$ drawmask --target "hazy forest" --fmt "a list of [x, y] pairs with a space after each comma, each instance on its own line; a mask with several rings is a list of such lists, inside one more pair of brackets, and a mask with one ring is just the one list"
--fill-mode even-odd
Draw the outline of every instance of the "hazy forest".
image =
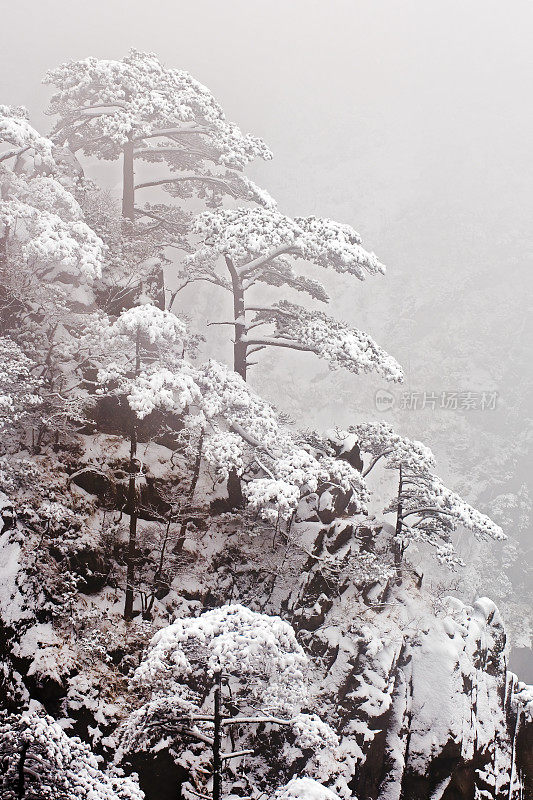
[[[341, 88], [366, 78], [338, 70], [339, 86], [320, 81], [329, 61], [351, 64], [356, 48], [336, 54], [362, 20], [388, 53], [365, 63], [381, 115], [387, 106], [376, 75], [394, 73], [395, 51], [367, 4], [327, 4], [274, 4], [260, 36], [266, 4], [229, 0], [227, 18], [215, 11], [202, 24], [200, 9], [183, 11], [192, 38], [185, 51], [136, 49], [134, 36], [109, 37], [89, 56], [91, 36], [69, 39], [70, 12], [56, 0], [50, 21], [64, 20], [66, 46], [55, 39], [45, 49], [46, 68], [28, 89], [9, 46], [2, 60], [6, 92], [0, 103], [0, 800], [533, 800], [533, 709], [531, 495], [531, 240], [522, 237], [527, 205], [496, 218], [503, 160], [484, 158], [498, 140], [513, 164], [513, 135], [498, 128], [468, 151], [469, 109], [454, 137], [443, 122], [442, 154], [418, 143], [420, 157], [387, 170], [387, 135], [362, 101], [359, 108]], [[217, 29], [234, 44], [248, 33], [259, 36], [251, 77], [267, 50], [272, 61], [246, 101], [232, 84], [232, 62], [214, 71], [208, 42]], [[285, 73], [289, 95], [280, 87], [275, 42], [265, 46], [270, 28], [285, 21], [294, 47], [278, 56], [293, 67], [326, 21], [332, 37], [315, 54], [317, 73]], [[498, 27], [495, 9], [468, 52], [465, 87]], [[280, 163], [266, 133], [246, 123], [262, 108], [285, 143]], [[470, 208], [460, 183], [452, 199], [440, 188], [465, 166], [479, 201]], [[334, 110], [340, 102], [361, 128], [361, 146], [344, 134]], [[445, 90], [457, 92], [456, 112], [467, 95], [447, 64]], [[406, 139], [392, 105], [390, 135], [400, 153]], [[400, 175], [404, 168], [420, 191], [422, 173], [431, 192], [419, 198]], [[407, 4], [405, 25], [430, 13], [416, 2]], [[415, 70], [405, 77], [407, 95], [426, 79]], [[480, 93], [504, 91], [483, 72]], [[321, 150], [321, 129], [339, 145]], [[149, 23], [143, 42], [166, 22]], [[390, 209], [379, 206], [390, 182]], [[423, 48], [430, 69], [440, 58]], [[41, 10], [28, 26], [37, 32]], [[194, 39], [204, 23], [207, 40]]]

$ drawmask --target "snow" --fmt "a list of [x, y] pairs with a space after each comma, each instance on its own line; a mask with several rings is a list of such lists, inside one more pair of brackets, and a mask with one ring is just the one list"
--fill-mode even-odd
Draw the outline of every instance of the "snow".
[[307, 659], [295, 638], [292, 628], [278, 617], [272, 617], [254, 612], [238, 604], [234, 604], [207, 611], [197, 618], [177, 620], [154, 636], [144, 660], [135, 675], [136, 683], [151, 687], [152, 691], [179, 692], [182, 680], [199, 668], [207, 670], [211, 676], [220, 671], [246, 681], [250, 696], [273, 714], [300, 707], [307, 696], [304, 678]]
[[35, 177], [26, 178], [5, 172], [1, 177], [2, 197], [0, 204], [0, 230], [20, 245], [20, 253], [27, 265], [35, 270], [37, 264], [41, 265], [48, 280], [59, 277], [61, 269], [69, 271], [73, 275], [80, 275], [89, 282], [101, 276], [105, 253], [104, 243], [83, 220], [82, 212], [75, 200], [62, 185], [52, 178]]
[[[186, 265], [197, 266], [205, 260], [210, 261], [214, 254], [228, 256], [234, 261], [243, 275], [260, 271], [267, 261], [274, 261], [280, 254], [287, 253], [341, 273], [348, 273], [361, 280], [368, 274], [384, 273], [384, 268], [375, 255], [364, 250], [359, 236], [350, 226], [314, 217], [292, 219], [273, 209], [247, 208], [221, 209], [203, 212], [196, 219], [192, 230], [205, 241], [205, 246], [186, 259]], [[261, 258], [261, 263], [255, 265], [253, 260]]]
[[13, 145], [18, 149], [30, 148], [35, 152], [36, 160], [40, 165], [50, 167], [54, 166], [53, 151], [53, 142], [39, 134], [30, 124], [27, 117], [27, 112], [25, 108], [0, 105], [0, 141]]
[[76, 665], [75, 655], [54, 631], [51, 623], [40, 623], [29, 628], [21, 637], [13, 651], [16, 656], [31, 661], [27, 672], [27, 676], [36, 676], [38, 683], [42, 683], [44, 679], [54, 680], [59, 686], [63, 682], [64, 676], [75, 669]]
[[273, 796], [272, 800], [338, 800], [338, 796], [332, 791], [313, 779], [305, 777], [294, 778], [287, 784], [276, 792]]
[[109, 333], [111, 337], [128, 337], [134, 340], [138, 333], [148, 338], [151, 344], [172, 344], [183, 341], [187, 331], [185, 323], [169, 311], [162, 310], [152, 304], [148, 303], [131, 307], [120, 314], [118, 318], [110, 327]]
[[477, 538], [502, 540], [506, 538], [501, 528], [488, 517], [471, 506], [456, 493], [446, 487], [434, 471], [435, 461], [432, 452], [421, 443], [398, 435], [388, 423], [364, 423], [350, 427], [348, 434], [337, 433], [339, 442], [345, 437], [348, 441], [354, 436], [362, 451], [371, 455], [372, 459], [364, 474], [369, 473], [381, 458], [387, 469], [402, 469], [400, 491], [384, 509], [384, 513], [397, 512], [401, 505], [402, 527], [400, 539], [404, 547], [413, 542], [422, 541], [434, 547], [438, 561], [453, 568], [463, 563], [456, 553], [449, 536], [459, 524], [472, 531]]
[[48, 716], [35, 712], [27, 712], [17, 718], [0, 716], [0, 738], [2, 750], [11, 744], [7, 770], [0, 778], [0, 785], [4, 796], [15, 797], [11, 793], [18, 785], [18, 759], [12, 758], [12, 753], [21, 751], [22, 744], [26, 745], [26, 764], [32, 771], [26, 770], [25, 781], [26, 791], [47, 800], [60, 796], [66, 800], [143, 800], [144, 795], [132, 779], [109, 775], [99, 769], [98, 761], [87, 746], [77, 739], [67, 737], [58, 723]]
[[[164, 67], [153, 53], [141, 52], [133, 49], [121, 61], [91, 58], [66, 63], [48, 72], [45, 81], [58, 87], [50, 102], [49, 112], [62, 118], [56, 132], [74, 144], [79, 136], [75, 123], [84, 117], [83, 130], [86, 153], [109, 159], [118, 158], [124, 145], [130, 137], [139, 143], [143, 159], [166, 161], [173, 170], [180, 164], [179, 149], [171, 138], [172, 148], [162, 148], [152, 144], [156, 131], [187, 131], [192, 128], [198, 131], [189, 141], [199, 141], [206, 154], [198, 157], [199, 163], [210, 161], [240, 170], [256, 157], [270, 159], [272, 154], [261, 139], [241, 132], [236, 125], [226, 120], [221, 108], [208, 89], [183, 70]], [[157, 139], [166, 140], [163, 132]]]
[[27, 418], [38, 409], [42, 402], [41, 398], [38, 393], [41, 386], [41, 381], [33, 375], [34, 363], [26, 357], [18, 345], [10, 339], [5, 337], [0, 337], [0, 431]]
[[22, 549], [20, 544], [12, 539], [9, 530], [0, 536], [0, 611], [1, 617], [5, 624], [12, 627], [32, 618], [33, 614], [19, 585], [18, 578], [21, 568]]
[[[281, 341], [292, 342], [309, 350], [327, 361], [331, 369], [342, 368], [357, 374], [361, 372], [374, 372], [390, 382], [403, 382], [403, 372], [396, 360], [378, 346], [368, 334], [353, 328], [317, 310], [310, 310], [283, 300], [267, 311], [257, 315], [256, 319], [274, 322], [276, 327], [275, 338]], [[251, 337], [253, 343], [253, 333]]]

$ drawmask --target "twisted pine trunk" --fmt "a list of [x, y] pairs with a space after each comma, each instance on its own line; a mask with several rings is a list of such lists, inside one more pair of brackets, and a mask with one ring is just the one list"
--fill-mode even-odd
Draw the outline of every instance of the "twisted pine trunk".
[[399, 571], [403, 557], [403, 547], [399, 538], [401, 536], [403, 527], [402, 520], [403, 509], [402, 498], [403, 484], [402, 471], [402, 467], [400, 464], [399, 471], [399, 477], [398, 500], [397, 515], [394, 541], [393, 545], [395, 566]]
[[123, 182], [122, 205], [122, 215], [133, 222], [135, 215], [134, 206], [135, 200], [134, 177], [134, 141], [129, 139], [124, 146], [123, 155]]
[[226, 263], [231, 277], [234, 309], [234, 330], [235, 334], [234, 343], [234, 371], [238, 373], [245, 381], [247, 377], [247, 344], [245, 340], [246, 332], [244, 290], [242, 281], [235, 268], [231, 259], [226, 256]]

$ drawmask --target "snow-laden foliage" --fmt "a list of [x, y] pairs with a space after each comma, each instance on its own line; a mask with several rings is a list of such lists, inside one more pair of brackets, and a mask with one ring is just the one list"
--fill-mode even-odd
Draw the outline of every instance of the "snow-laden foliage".
[[150, 344], [165, 345], [174, 344], [178, 341], [182, 341], [186, 333], [186, 326], [180, 319], [170, 312], [160, 309], [150, 304], [144, 304], [125, 310], [111, 326], [109, 332], [111, 338], [123, 336], [135, 340], [137, 336], [147, 338]]
[[376, 461], [383, 458], [387, 469], [397, 469], [401, 466], [405, 468], [420, 471], [432, 471], [436, 466], [434, 457], [430, 449], [421, 442], [403, 437], [394, 431], [391, 425], [384, 422], [376, 423], [362, 423], [350, 427], [349, 431], [352, 436], [342, 436], [342, 442], [345, 449], [350, 449], [355, 442], [364, 453], [368, 454]]
[[62, 183], [52, 176], [41, 175], [27, 176], [19, 176], [14, 173], [9, 173], [3, 185], [5, 197], [32, 206], [42, 212], [54, 213], [65, 223], [73, 223], [83, 221], [84, 216], [81, 208], [74, 196]]
[[206, 461], [210, 466], [214, 467], [222, 479], [228, 479], [228, 478], [233, 469], [240, 475], [244, 470], [245, 447], [242, 437], [237, 434], [230, 431], [220, 431], [210, 435], [203, 449], [203, 455]]
[[331, 220], [312, 217], [290, 218], [274, 210], [255, 208], [239, 208], [235, 209], [219, 209], [202, 213], [196, 219], [192, 230], [204, 240], [204, 246], [186, 260], [186, 264], [193, 266], [203, 263], [209, 268], [217, 257], [226, 256], [233, 261], [242, 275], [248, 275], [263, 281], [263, 271], [268, 279], [268, 265], [276, 263], [276, 258], [284, 253], [342, 273], [347, 273], [361, 280], [368, 274], [385, 273], [385, 268], [374, 254], [366, 251], [361, 245], [361, 238], [351, 227]]
[[202, 433], [204, 458], [221, 479], [227, 479], [232, 470], [243, 476], [243, 492], [251, 508], [268, 520], [289, 519], [297, 507], [303, 491], [314, 492], [321, 485], [339, 486], [344, 491], [353, 491], [360, 511], [365, 512], [368, 494], [361, 474], [347, 463], [301, 447], [292, 431], [281, 423], [275, 410], [252, 390], [240, 376], [213, 359], [197, 367], [183, 357], [183, 343], [187, 336], [185, 324], [172, 314], [148, 304], [124, 311], [114, 322], [107, 324], [100, 318], [96, 318], [80, 339], [90, 348], [100, 336], [98, 356], [101, 364], [98, 374], [100, 393], [109, 392], [126, 396], [129, 406], [140, 420], [156, 409], [186, 416], [183, 421], [190, 432]]
[[17, 716], [0, 715], [0, 787], [3, 800], [15, 800], [22, 797], [32, 800], [142, 800], [145, 796], [134, 780], [130, 778], [109, 775], [100, 770], [97, 758], [80, 739], [67, 737], [59, 724], [50, 717], [33, 712]]
[[127, 398], [130, 407], [139, 419], [142, 419], [153, 411], [157, 409], [174, 413], [181, 413], [199, 402], [201, 398], [200, 392], [194, 379], [185, 366], [178, 372], [173, 372], [165, 368], [160, 368], [155, 371], [140, 373], [131, 384]]
[[435, 546], [438, 560], [450, 566], [463, 563], [456, 553], [450, 538], [459, 525], [471, 530], [477, 538], [501, 540], [506, 538], [501, 528], [487, 516], [478, 511], [466, 502], [455, 492], [447, 488], [435, 473], [435, 461], [430, 449], [419, 442], [410, 440], [395, 433], [390, 425], [382, 423], [363, 423], [349, 428], [350, 434], [346, 436], [345, 448], [350, 448], [355, 440], [364, 453], [368, 453], [373, 459], [363, 474], [367, 474], [383, 458], [386, 468], [400, 470], [400, 480], [398, 494], [385, 509], [385, 513], [394, 511], [397, 515], [396, 538], [402, 550], [415, 540]]
[[34, 269], [37, 274], [49, 280], [53, 277], [58, 278], [61, 268], [66, 268], [67, 272], [76, 274], [78, 271], [85, 279], [93, 279], [101, 275], [103, 252], [102, 242], [83, 221], [66, 222], [57, 214], [35, 208], [33, 205], [14, 199], [0, 202], [0, 235], [10, 238], [15, 238], [21, 245], [20, 251], [23, 261]]
[[283, 787], [277, 790], [273, 795], [272, 800], [338, 800], [338, 796], [332, 791], [314, 779], [306, 777], [294, 778]]
[[278, 518], [289, 519], [297, 508], [300, 497], [300, 491], [298, 486], [283, 480], [274, 478], [259, 478], [245, 485], [244, 493], [251, 509], [257, 511], [265, 520], [276, 522]]
[[[198, 370], [198, 383], [202, 392], [201, 411], [194, 424], [204, 426], [208, 432], [205, 456], [224, 478], [234, 469], [245, 478], [243, 491], [251, 508], [259, 511], [266, 520], [275, 521], [279, 518], [288, 519], [296, 509], [303, 490], [314, 493], [320, 485], [330, 485], [353, 491], [358, 501], [360, 511], [364, 511], [368, 494], [360, 473], [348, 464], [302, 448], [288, 428], [281, 424], [273, 408], [261, 398], [235, 373], [212, 360]], [[255, 465], [255, 477], [246, 480], [245, 468]], [[212, 425], [214, 438], [212, 445], [208, 436]], [[222, 423], [227, 430], [219, 430]]]
[[24, 421], [24, 419], [38, 410], [42, 403], [42, 399], [39, 394], [41, 382], [32, 371], [35, 365], [10, 338], [0, 337], [0, 432], [4, 429], [14, 426]]
[[[30, 270], [42, 281], [61, 280], [64, 271], [71, 277], [77, 277], [89, 282], [101, 276], [105, 253], [103, 242], [85, 222], [81, 208], [71, 193], [56, 177], [41, 175], [35, 171], [20, 175], [10, 169], [4, 168], [0, 173], [0, 233], [5, 251], [2, 261], [3, 269], [9, 269], [9, 261], [16, 262], [18, 270]], [[36, 141], [41, 137], [34, 131]], [[54, 146], [49, 142], [49, 153]]]
[[0, 105], [0, 143], [12, 146], [8, 149], [4, 148], [0, 153], [0, 162], [16, 157], [29, 150], [34, 154], [35, 167], [47, 169], [54, 168], [55, 164], [53, 153], [54, 146], [52, 141], [38, 133], [30, 124], [27, 110], [23, 107], [16, 107]]
[[[164, 163], [171, 171], [169, 178], [157, 180], [156, 185], [164, 185], [179, 196], [189, 196], [193, 191], [200, 194], [214, 190], [221, 196], [227, 193], [271, 206], [274, 202], [248, 179], [238, 179], [231, 170], [241, 170], [254, 158], [271, 159], [271, 153], [261, 139], [242, 133], [236, 125], [227, 121], [221, 108], [207, 88], [185, 71], [163, 66], [154, 54], [131, 50], [123, 60], [107, 60], [91, 58], [66, 63], [48, 72], [45, 81], [59, 88], [50, 101], [49, 113], [60, 116], [52, 134], [55, 141], [68, 142], [73, 151], [82, 150], [87, 154], [113, 160], [121, 155], [125, 145], [133, 145], [133, 157], [152, 163]], [[208, 162], [215, 168], [206, 169]]]
[[[312, 352], [327, 360], [332, 368], [342, 367], [355, 373], [373, 371], [392, 381], [402, 381], [402, 371], [396, 361], [386, 353], [366, 334], [321, 313], [317, 313], [285, 301], [271, 308], [247, 304], [247, 290], [259, 282], [307, 293], [315, 300], [328, 302], [326, 288], [314, 278], [295, 272], [292, 262], [300, 260], [363, 280], [366, 276], [386, 272], [376, 255], [362, 248], [360, 237], [350, 226], [315, 217], [290, 218], [273, 209], [250, 208], [218, 209], [197, 215], [192, 229], [201, 241], [197, 249], [185, 258], [178, 276], [183, 287], [194, 281], [206, 281], [230, 290], [233, 294], [235, 335], [234, 344], [234, 369], [244, 377], [250, 364], [249, 356], [267, 347], [279, 347]], [[258, 333], [262, 324], [274, 324], [275, 329], [272, 335]], [[253, 320], [247, 319], [246, 314], [253, 311], [261, 312]], [[230, 278], [218, 271], [222, 264]]]
[[[413, 516], [418, 521], [406, 523], [408, 528], [420, 535], [429, 535], [444, 528], [454, 530], [457, 525], [463, 526], [473, 532], [477, 538], [483, 539], [490, 538], [497, 540], [506, 539], [502, 529], [489, 518], [464, 501], [459, 495], [446, 487], [437, 475], [431, 474], [407, 473], [402, 478], [402, 491], [400, 496], [402, 521]], [[397, 502], [393, 502], [393, 508], [397, 508]]]
[[[363, 372], [374, 372], [390, 381], [399, 382], [403, 381], [403, 372], [396, 360], [379, 347], [369, 335], [345, 324], [320, 311], [307, 309], [286, 301], [282, 301], [269, 310], [258, 314], [254, 322], [262, 321], [275, 323], [274, 339], [261, 339], [262, 342], [291, 347], [312, 352], [327, 361], [331, 369], [343, 368], [356, 374]], [[250, 337], [255, 340], [254, 333]]]
[[[60, 153], [51, 140], [45, 138], [32, 128], [25, 116], [4, 106], [0, 106], [0, 145], [17, 144], [23, 152], [30, 151], [33, 155], [33, 167], [20, 174], [11, 160], [16, 151], [10, 150], [0, 154], [0, 161], [5, 162], [0, 174], [0, 236], [6, 240], [8, 248], [11, 239], [17, 241], [20, 247], [18, 268], [21, 269], [20, 257], [39, 274], [47, 280], [59, 277], [58, 267], [82, 276], [89, 281], [100, 276], [105, 252], [102, 241], [85, 222], [83, 213], [78, 203], [65, 185], [65, 172]], [[50, 272], [56, 264], [56, 273]], [[9, 260], [9, 250], [5, 256]]]
[[139, 685], [148, 686], [153, 693], [178, 694], [182, 684], [191, 682], [191, 686], [205, 697], [209, 693], [214, 674], [221, 671], [231, 679], [233, 695], [243, 699], [252, 707], [256, 704], [260, 705], [264, 713], [293, 713], [301, 708], [307, 697], [305, 678], [307, 659], [290, 625], [279, 618], [257, 613], [237, 604], [206, 611], [194, 619], [179, 619], [159, 632], [153, 637], [143, 662], [135, 673], [135, 680]]
[[316, 714], [301, 710], [312, 702], [308, 689], [307, 675], [311, 666], [290, 625], [279, 618], [254, 612], [238, 603], [206, 611], [196, 618], [181, 618], [158, 632], [153, 638], [142, 662], [134, 676], [134, 685], [149, 693], [149, 700], [122, 725], [118, 755], [120, 760], [127, 760], [128, 754], [140, 749], [157, 751], [164, 747], [168, 749], [178, 764], [185, 766], [191, 779], [181, 788], [187, 798], [194, 797], [196, 792], [208, 790], [210, 747], [212, 743], [214, 691], [221, 692], [223, 759], [235, 752], [237, 757], [226, 762], [226, 780], [242, 781], [238, 753], [255, 751], [265, 735], [276, 735], [283, 744], [279, 754], [270, 765], [259, 750], [246, 776], [246, 786], [253, 795], [260, 788], [267, 792], [277, 787], [273, 780], [294, 775], [298, 764], [306, 763], [306, 772], [326, 780], [340, 779], [346, 797], [349, 793], [335, 756], [339, 746], [339, 736]]
[[[97, 328], [97, 357], [102, 365], [98, 371], [99, 393], [110, 392], [125, 395], [131, 409], [139, 419], [143, 419], [156, 409], [180, 414], [200, 401], [200, 390], [197, 384], [195, 369], [182, 357], [187, 335], [187, 328], [184, 322], [172, 313], [148, 303], [124, 310], [113, 323], [106, 319], [95, 320]], [[90, 349], [94, 344], [92, 333], [95, 326], [89, 326], [81, 337]]]

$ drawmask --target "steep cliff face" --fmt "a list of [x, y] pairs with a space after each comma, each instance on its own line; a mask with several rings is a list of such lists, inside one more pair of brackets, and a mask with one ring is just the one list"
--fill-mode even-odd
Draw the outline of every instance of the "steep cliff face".
[[[384, 560], [382, 564], [383, 578], [363, 591], [350, 567], [356, 554], [358, 565], [365, 550], [374, 569], [380, 554], [380, 537], [387, 536], [386, 526], [368, 522], [361, 526], [354, 517], [323, 527], [298, 589], [293, 591], [285, 607], [304, 641], [327, 667], [320, 685], [342, 734], [357, 744], [351, 786], [358, 797], [385, 800], [410, 800], [533, 797], [531, 690], [507, 670], [508, 650], [503, 622], [493, 601], [481, 597], [471, 607], [452, 597], [437, 598], [431, 591], [421, 589], [422, 577], [404, 567], [401, 575], [391, 578]], [[332, 576], [332, 563], [338, 568]]]
[[[468, 606], [450, 597], [440, 597], [405, 563], [399, 571], [390, 548], [391, 527], [376, 518], [353, 515], [349, 496], [337, 489], [306, 497], [288, 534], [241, 510], [219, 514], [208, 505], [209, 493], [205, 476], [199, 481], [196, 513], [189, 509], [168, 542], [156, 510], [140, 523], [137, 567], [147, 596], [154, 591], [153, 607], [128, 624], [122, 620], [124, 531], [107, 483], [79, 481], [92, 470], [98, 476], [103, 453], [119, 465], [107, 478], [119, 486], [122, 444], [110, 435], [83, 436], [83, 454], [71, 460], [67, 472], [60, 469], [64, 454], [33, 459], [41, 484], [54, 483], [46, 492], [55, 500], [39, 500], [41, 510], [52, 502], [47, 527], [27, 510], [36, 499], [33, 481], [0, 498], [3, 528], [0, 538], [2, 661], [2, 705], [11, 711], [41, 706], [111, 763], [120, 725], [139, 704], [130, 677], [152, 635], [175, 616], [198, 616], [204, 609], [234, 601], [290, 621], [310, 659], [310, 708], [332, 727], [340, 739], [343, 784], [358, 800], [456, 800], [533, 798], [533, 691], [507, 670], [506, 636], [498, 609], [485, 597]], [[161, 786], [178, 787], [188, 776], [164, 749], [158, 753], [130, 752], [128, 762], [139, 774], [147, 800], [161, 800]], [[146, 487], [157, 486], [163, 497], [180, 488], [164, 447], [147, 443], [144, 464]], [[257, 734], [262, 763], [276, 763], [276, 736]], [[29, 473], [29, 465], [7, 461], [3, 470]], [[165, 540], [164, 581], [155, 579]]]

